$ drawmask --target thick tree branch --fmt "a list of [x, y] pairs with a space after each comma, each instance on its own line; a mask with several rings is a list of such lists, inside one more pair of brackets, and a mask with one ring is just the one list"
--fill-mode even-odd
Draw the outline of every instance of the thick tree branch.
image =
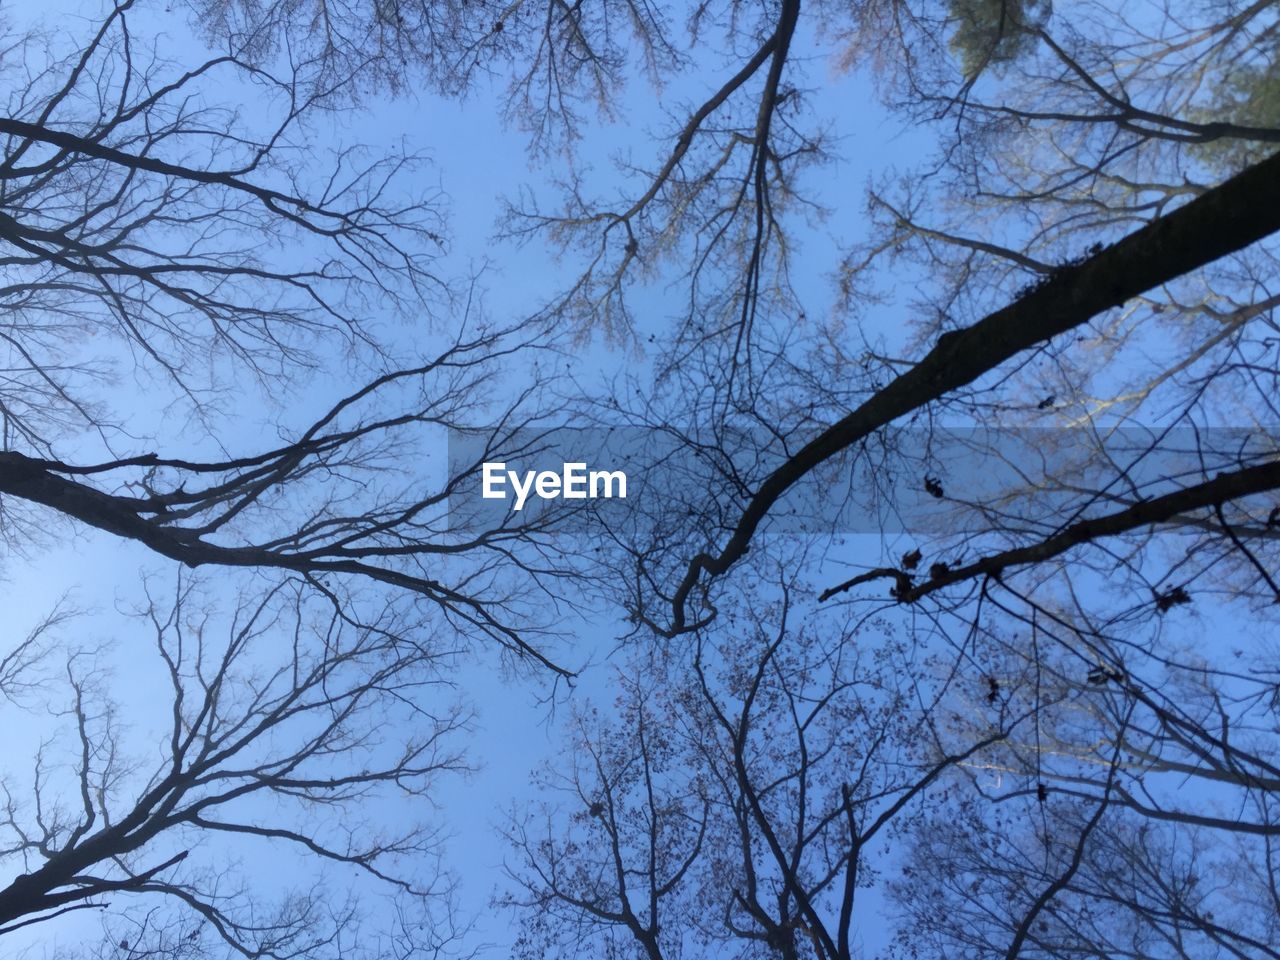
[[[878, 568], [861, 574], [823, 592], [819, 599], [823, 601], [871, 580], [888, 578], [896, 580], [890, 594], [901, 602], [914, 602], [939, 589], [977, 577], [999, 577], [1008, 568], [1042, 563], [1078, 546], [1145, 527], [1157, 525], [1197, 510], [1220, 507], [1223, 503], [1280, 488], [1280, 460], [1228, 473], [1219, 474], [1211, 480], [1138, 503], [1107, 515], [1078, 521], [1056, 534], [1034, 544], [995, 553], [965, 565], [939, 571], [925, 582], [912, 586], [909, 572], [892, 568]], [[1258, 565], [1260, 572], [1270, 580], [1264, 568]]]
[[670, 622], [648, 624], [663, 636], [672, 636], [703, 625], [711, 616], [690, 622], [686, 608], [693, 590], [725, 572], [747, 553], [752, 537], [772, 507], [787, 490], [817, 466], [895, 420], [975, 380], [1021, 352], [1076, 327], [1142, 293], [1246, 247], [1280, 229], [1280, 154], [1276, 154], [1081, 262], [1065, 266], [1016, 301], [967, 328], [945, 333], [922, 359], [796, 453], [765, 480], [744, 509], [730, 537], [717, 552], [695, 555], [672, 597]]

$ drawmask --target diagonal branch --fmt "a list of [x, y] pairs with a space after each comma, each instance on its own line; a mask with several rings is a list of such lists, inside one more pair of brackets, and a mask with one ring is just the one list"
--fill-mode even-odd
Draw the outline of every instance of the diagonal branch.
[[[1205, 482], [1137, 503], [1113, 513], [1080, 521], [1037, 543], [992, 554], [962, 566], [940, 571], [921, 584], [912, 586], [909, 573], [891, 568], [878, 568], [861, 574], [823, 592], [819, 600], [824, 600], [875, 579], [892, 578], [896, 582], [891, 595], [901, 602], [914, 602], [939, 589], [977, 577], [1000, 577], [1007, 568], [1037, 564], [1062, 554], [1074, 547], [1141, 528], [1167, 522], [1192, 511], [1209, 508], [1219, 509], [1222, 503], [1280, 488], [1280, 461], [1274, 461], [1228, 473], [1223, 473]], [[1251, 553], [1249, 558], [1273, 587], [1270, 576]]]
[[712, 614], [690, 624], [686, 607], [693, 590], [728, 571], [747, 551], [754, 534], [780, 496], [812, 470], [888, 424], [972, 382], [1022, 352], [1086, 323], [1093, 317], [1159, 285], [1240, 250], [1280, 229], [1280, 152], [1079, 263], [1061, 266], [1033, 290], [969, 327], [943, 334], [933, 348], [917, 363], [798, 451], [764, 481], [743, 511], [727, 542], [718, 551], [698, 553], [690, 562], [671, 599], [670, 623], [648, 625], [663, 636], [675, 636], [710, 621]]

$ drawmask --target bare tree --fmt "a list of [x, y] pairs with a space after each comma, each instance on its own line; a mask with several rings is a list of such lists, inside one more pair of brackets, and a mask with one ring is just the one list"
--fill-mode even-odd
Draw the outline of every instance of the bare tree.
[[[666, 639], [665, 655], [680, 661], [682, 643], [704, 648], [743, 601], [776, 627], [755, 578], [781, 554], [773, 533], [786, 495], [821, 469], [866, 466], [902, 424], [927, 428], [944, 417], [995, 432], [1032, 424], [1079, 428], [1094, 456], [1081, 473], [1025, 481], [985, 503], [948, 475], [900, 461], [873, 465], [892, 506], [894, 481], [969, 512], [954, 536], [924, 535], [878, 564], [856, 556], [854, 576], [827, 579], [822, 597], [858, 625], [877, 614], [910, 630], [920, 658], [905, 670], [898, 690], [946, 675], [949, 695], [927, 703], [921, 727], [947, 730], [956, 760], [925, 784], [895, 824], [909, 842], [891, 856], [903, 957], [927, 950], [966, 956], [1270, 956], [1274, 925], [1250, 907], [1273, 902], [1277, 874], [1271, 853], [1275, 678], [1266, 641], [1243, 637], [1235, 649], [1206, 643], [1225, 622], [1273, 624], [1277, 589], [1273, 218], [1243, 226], [1277, 180], [1267, 54], [1275, 34], [1275, 4], [1234, 5], [1205, 12], [1158, 7], [1150, 18], [1079, 3], [1080, 19], [1045, 5], [955, 3], [942, 16], [920, 4], [860, 4], [846, 40], [853, 57], [879, 50], [896, 107], [943, 123], [937, 157], [869, 196], [875, 231], [844, 263], [844, 295], [853, 317], [871, 319], [877, 274], [918, 280], [899, 312], [914, 318], [911, 336], [885, 347], [840, 328], [793, 340], [777, 334], [767, 376], [762, 362], [737, 390], [731, 350], [672, 348], [679, 364], [624, 415], [688, 441], [707, 473], [622, 547], [626, 603], [636, 624]], [[849, 955], [836, 910], [804, 905], [830, 895], [767, 835], [808, 808], [793, 794], [774, 811], [752, 805], [750, 778], [737, 806], [750, 831], [708, 832], [699, 859], [768, 864], [771, 897], [747, 897], [745, 876], [724, 865], [689, 882], [742, 907], [716, 928], [753, 940], [759, 955]], [[665, 950], [675, 957], [720, 913], [672, 894], [664, 908]], [[521, 848], [530, 865], [594, 856], [587, 838], [557, 848], [552, 829], [539, 849]], [[769, 785], [786, 784], [809, 750], [802, 741], [776, 748]], [[784, 310], [754, 317], [755, 349], [796, 319]], [[1149, 437], [1123, 458], [1100, 440], [1133, 423]], [[742, 641], [724, 657], [747, 677], [768, 640]], [[714, 279], [727, 296], [747, 296], [749, 269], [727, 266]], [[1179, 472], [1162, 472], [1180, 429], [1194, 437]], [[525, 888], [555, 898], [535, 867], [518, 875]], [[741, 713], [720, 710], [730, 758]], [[860, 652], [875, 642], [864, 628], [843, 641]], [[823, 850], [860, 850], [855, 830]], [[848, 762], [869, 737], [832, 753]], [[1253, 428], [1246, 444], [1221, 427]], [[761, 721], [777, 743], [786, 724]], [[707, 324], [732, 340], [743, 327]], [[689, 740], [713, 743], [714, 723]], [[998, 446], [967, 456], [999, 460]], [[624, 861], [642, 878], [643, 859]]]
[[[798, 189], [801, 173], [826, 156], [826, 138], [807, 124], [800, 78], [789, 76], [791, 46], [800, 22], [800, 3], [730, 4], [723, 10], [694, 5], [683, 11], [631, 0], [592, 5], [372, 0], [295, 4], [192, 0], [199, 27], [255, 63], [268, 62], [279, 49], [305, 50], [315, 77], [358, 75], [365, 84], [331, 85], [342, 96], [424, 82], [441, 95], [463, 97], [493, 77], [503, 86], [506, 119], [527, 132], [535, 156], [553, 155], [566, 168], [549, 197], [533, 191], [511, 190], [505, 236], [586, 254], [579, 277], [544, 305], [544, 313], [588, 336], [602, 331], [617, 342], [634, 343], [639, 337], [630, 289], [675, 271], [690, 285], [690, 306], [673, 335], [665, 369], [678, 376], [678, 358], [708, 346], [730, 344], [732, 367], [749, 368], [754, 351], [753, 322], [759, 310], [793, 307], [787, 222], [820, 212]], [[596, 132], [598, 122], [620, 119], [626, 85], [640, 81], [661, 92], [677, 77], [701, 78], [717, 41], [732, 51], [708, 93], [674, 109], [649, 158], [624, 164], [609, 183], [595, 183], [577, 159], [578, 147]], [[746, 391], [755, 387], [746, 373], [734, 379]], [[741, 272], [741, 286], [721, 281]]]
[[901, 877], [891, 884], [906, 914], [898, 945], [908, 953], [924, 944], [962, 956], [1069, 956], [1092, 955], [1266, 957], [1274, 954], [1275, 810], [1274, 670], [1239, 649], [1215, 661], [1189, 657], [1171, 661], [1157, 637], [1087, 622], [1079, 611], [1043, 610], [1031, 625], [1031, 640], [993, 633], [973, 643], [973, 660], [988, 671], [970, 682], [967, 713], [975, 723], [990, 703], [1021, 711], [1026, 719], [1002, 742], [953, 774], [954, 797], [914, 825]]
[[843, 625], [836, 618], [812, 617], [787, 588], [780, 606], [758, 604], [726, 616], [717, 636], [703, 635], [689, 659], [669, 651], [661, 664], [639, 663], [643, 679], [623, 682], [621, 708], [610, 724], [598, 718], [573, 730], [573, 754], [584, 762], [550, 770], [541, 784], [554, 798], [539, 816], [516, 817], [511, 834], [518, 859], [514, 890], [502, 902], [523, 917], [524, 947], [530, 956], [556, 948], [566, 955], [612, 951], [609, 955], [676, 958], [711, 951], [723, 956], [847, 958], [858, 955], [871, 916], [858, 909], [859, 893], [876, 883], [893, 853], [887, 838], [900, 832], [943, 776], [1004, 738], [1018, 718], [995, 711], [989, 729], [972, 741], [954, 736], [944, 719], [950, 684], [945, 677], [925, 677], [913, 663], [912, 645], [875, 624]]
[[[1269, 196], [1280, 161], [1274, 157], [1080, 263], [1062, 266], [1010, 305], [961, 330], [947, 331], [923, 358], [865, 397], [852, 412], [817, 434], [747, 490], [740, 513], [723, 545], [715, 545], [690, 559], [670, 592], [660, 591], [659, 603], [670, 606], [670, 615], [647, 612], [643, 594], [634, 600], [639, 616], [661, 634], [675, 635], [703, 622], [704, 613], [690, 620], [687, 605], [716, 577], [724, 574], [746, 554], [750, 542], [773, 506], [796, 483], [825, 462], [852, 449], [878, 431], [995, 371], [1002, 363], [1090, 321], [1097, 313], [1123, 304], [1128, 298], [1271, 234], [1278, 225], [1269, 213], [1258, 216], [1257, 199]], [[1127, 517], [1099, 519], [1097, 536], [1110, 526], [1123, 529], [1275, 487], [1275, 465], [1269, 464], [1186, 491], [1148, 515], [1145, 507]], [[1072, 544], [1096, 535], [1086, 526], [1064, 534]], [[1053, 547], [1037, 546], [1046, 557], [1057, 552]], [[997, 557], [990, 570], [1004, 567]]]
[[[12, 672], [4, 687], [6, 723], [39, 737], [33, 754], [9, 753], [3, 773], [3, 855], [12, 878], [0, 892], [1, 933], [7, 934], [79, 911], [113, 908], [110, 928], [117, 958], [216, 951], [220, 942], [233, 953], [256, 957], [393, 956], [445, 948], [460, 931], [447, 924], [451, 880], [439, 861], [438, 826], [420, 820], [422, 804], [394, 806], [391, 797], [423, 798], [438, 774], [465, 769], [460, 738], [469, 714], [444, 698], [453, 653], [445, 643], [406, 640], [414, 625], [404, 605], [376, 604], [357, 622], [295, 579], [241, 597], [230, 613], [214, 612], [209, 591], [182, 577], [171, 600], [149, 600], [129, 622], [151, 634], [149, 658], [134, 637], [119, 645], [75, 641], [76, 622], [46, 623], [20, 647], [28, 653], [26, 669]], [[402, 921], [362, 930], [359, 890], [343, 872], [367, 878], [368, 895], [390, 896]], [[312, 884], [291, 889], [272, 874], [289, 856], [313, 858], [336, 869], [312, 871]], [[261, 868], [245, 874], [234, 866], [240, 850], [256, 858]], [[141, 684], [153, 690], [146, 699], [116, 694]], [[127, 676], [113, 676], [113, 664], [127, 647]], [[380, 823], [367, 815], [376, 802], [386, 811]], [[45, 657], [29, 655], [43, 641]], [[49, 628], [64, 635], [49, 643]]]
[[[544, 314], [582, 330], [640, 342], [655, 355], [653, 379], [601, 399], [600, 416], [673, 431], [694, 453], [717, 452], [704, 480], [718, 496], [682, 500], [671, 514], [622, 533], [618, 579], [632, 618], [662, 635], [678, 634], [713, 616], [717, 584], [743, 557], [781, 498], [819, 468], [844, 469], [898, 421], [952, 414], [997, 430], [1029, 423], [1091, 425], [1162, 411], [1160, 426], [1218, 426], [1223, 409], [1274, 412], [1272, 250], [1276, 128], [1266, 54], [1275, 37], [1275, 4], [1236, 4], [1192, 14], [1165, 4], [1132, 14], [1082, 0], [1068, 7], [1000, 0], [929, 5], [887, 0], [841, 10], [784, 3], [732, 7], [732, 16], [697, 6], [688, 17], [690, 50], [705, 55], [717, 30], [733, 52], [707, 94], [674, 108], [669, 131], [601, 184], [569, 162], [556, 192], [522, 190], [510, 203], [506, 235], [581, 255], [573, 281], [545, 304]], [[833, 320], [821, 317], [823, 297], [794, 289], [791, 263], [813, 215], [849, 206], [846, 186], [803, 176], [834, 155], [824, 125], [806, 114], [807, 63], [825, 53], [848, 69], [873, 68], [889, 105], [910, 121], [930, 123], [939, 143], [928, 162], [868, 191], [870, 237], [831, 262], [840, 274], [842, 305]], [[608, 33], [579, 11], [552, 8], [535, 25], [521, 4], [485, 44], [528, 53], [570, 88], [584, 73], [555, 67], [561, 57], [618, 67], [599, 91], [607, 115], [624, 60], [601, 60], [573, 45]], [[1204, 514], [1275, 486], [1256, 475], [1233, 493], [1207, 475], [1188, 481], [1185, 510], [1169, 500], [1168, 523], [1206, 522]], [[441, 69], [449, 41], [425, 19], [445, 11], [398, 8], [395, 32], [417, 44], [419, 62]], [[682, 291], [673, 322], [640, 337], [632, 302], [659, 280]], [[629, 20], [645, 51], [675, 48], [667, 20], [636, 14]], [[541, 130], [556, 111], [554, 96], [513, 101], [516, 113]], [[883, 313], [877, 276], [909, 277], [912, 296]], [[286, 26], [274, 6], [271, 14], [240, 13], [274, 37]], [[338, 19], [349, 26], [375, 22], [374, 9], [352, 3]], [[1256, 518], [1217, 525], [1217, 544], [1233, 540], [1226, 528], [1256, 529]], [[320, 17], [299, 28], [315, 44], [328, 34]], [[874, 341], [880, 325], [910, 332], [888, 345]], [[690, 55], [671, 60], [672, 72], [709, 61]], [[582, 36], [555, 30], [581, 23]]]
[[[20, 509], [29, 503], [146, 546], [186, 565], [254, 566], [304, 574], [322, 591], [321, 575], [372, 578], [435, 602], [454, 626], [495, 638], [510, 651], [549, 664], [515, 629], [537, 632], [532, 607], [512, 600], [567, 572], [541, 522], [512, 521], [463, 535], [448, 531], [447, 499], [479, 469], [479, 462], [425, 472], [421, 467], [449, 427], [495, 424], [486, 452], [498, 459], [518, 428], [538, 425], [540, 374], [516, 383], [510, 369], [520, 351], [552, 348], [544, 333], [528, 323], [497, 327], [485, 321], [474, 285], [456, 291], [432, 269], [445, 241], [436, 198], [406, 184], [419, 159], [407, 154], [367, 158], [355, 147], [336, 150], [329, 168], [317, 168], [308, 123], [325, 102], [308, 62], [285, 63], [282, 77], [230, 53], [185, 68], [164, 63], [133, 36], [130, 1], [115, 7], [84, 46], [69, 53], [35, 35], [20, 36], [6, 68], [14, 78], [3, 134], [4, 303], [0, 330], [10, 358], [0, 390], [0, 489], [5, 533], [14, 547], [38, 539], [46, 513]], [[347, 396], [307, 422], [281, 409], [278, 442], [258, 450], [230, 450], [227, 393], [253, 385], [277, 398], [334, 357], [346, 357]], [[111, 379], [122, 376], [178, 399], [205, 434], [175, 450], [149, 451], [128, 391], [113, 391]], [[397, 316], [447, 316], [451, 331], [442, 346], [402, 362], [391, 342], [372, 337], [372, 322]], [[265, 106], [251, 117], [210, 97], [215, 88], [242, 88]], [[80, 346], [88, 336], [110, 345], [94, 352]]]
[[[200, 596], [184, 573], [171, 604], [149, 598], [138, 614], [154, 635], [152, 662], [119, 646], [91, 642], [96, 627], [71, 625], [60, 610], [27, 638], [0, 650], [0, 690], [10, 726], [34, 739], [5, 756], [1, 850], [9, 868], [0, 899], [0, 934], [17, 937], [90, 911], [105, 913], [102, 956], [400, 957], [454, 954], [464, 929], [440, 855], [438, 826], [420, 821], [437, 774], [465, 770], [461, 740], [469, 715], [448, 687], [472, 638], [495, 640], [508, 659], [567, 675], [542, 649], [541, 599], [576, 572], [551, 532], [556, 515], [506, 517], [480, 529], [451, 529], [448, 501], [486, 460], [527, 452], [545, 418], [545, 374], [512, 375], [525, 355], [554, 354], [555, 344], [537, 324], [489, 322], [474, 277], [455, 285], [436, 270], [446, 242], [438, 195], [415, 184], [420, 157], [324, 143], [313, 125], [355, 75], [323, 74], [317, 61], [285, 56], [258, 64], [234, 52], [176, 65], [158, 57], [153, 23], [128, 0], [112, 7], [83, 42], [29, 30], [6, 38], [7, 106], [0, 120], [0, 341], [0, 529], [9, 555], [31, 554], [73, 524], [132, 541], [185, 568], [220, 566], [230, 588]], [[452, 426], [481, 431], [476, 460], [446, 464], [444, 437]], [[235, 418], [258, 395], [271, 422], [266, 438], [243, 450], [251, 431]], [[405, 317], [423, 326], [410, 345], [373, 332]], [[338, 383], [338, 399], [304, 396], [321, 371]], [[303, 858], [308, 883], [282, 878], [290, 855]], [[189, 427], [175, 438], [166, 416]]]
[[656, 84], [668, 70], [689, 64], [679, 47], [669, 10], [650, 3], [622, 0], [587, 8], [559, 2], [532, 4], [461, 0], [433, 3], [416, 0], [362, 0], [249, 3], [238, 0], [188, 0], [193, 25], [218, 45], [227, 44], [256, 62], [268, 62], [282, 49], [302, 50], [312, 65], [311, 82], [342, 102], [374, 93], [397, 92], [424, 82], [442, 96], [462, 96], [491, 79], [504, 87], [507, 118], [529, 132], [534, 151], [568, 150], [582, 134], [582, 127], [598, 112], [610, 115], [632, 69], [638, 67]]
[[[82, 355], [75, 346], [89, 333], [117, 338], [146, 375], [165, 379], [197, 407], [218, 395], [210, 359], [271, 380], [314, 366], [317, 346], [374, 346], [366, 331], [369, 309], [412, 311], [442, 306], [446, 288], [430, 267], [444, 239], [435, 198], [405, 193], [401, 180], [419, 161], [412, 155], [364, 158], [356, 147], [337, 150], [326, 170], [305, 156], [317, 147], [307, 128], [316, 100], [299, 89], [305, 65], [291, 64], [280, 77], [228, 55], [181, 67], [159, 59], [149, 40], [132, 36], [130, 2], [114, 8], [82, 46], [30, 33], [9, 38], [15, 53], [4, 60], [11, 92], [0, 130], [4, 138], [4, 197], [5, 341], [14, 362], [7, 365], [3, 436], [45, 452], [62, 429], [87, 427], [107, 432], [118, 422], [100, 395], [108, 351]], [[250, 118], [235, 110], [234, 99], [209, 96], [218, 88], [253, 94], [265, 108]]]
[[1234, 653], [1234, 672], [1190, 656], [1172, 661], [1158, 629], [1136, 634], [1133, 616], [1108, 626], [1089, 621], [1090, 609], [1039, 609], [1033, 621], [1018, 625], [1019, 608], [990, 599], [993, 610], [951, 643], [943, 621], [895, 630], [888, 616], [846, 619], [784, 590], [783, 608], [756, 601], [722, 613], [683, 653], [669, 646], [656, 662], [640, 656], [609, 720], [597, 713], [572, 729], [570, 762], [555, 761], [538, 782], [546, 798], [540, 812], [513, 815], [513, 888], [499, 901], [522, 918], [521, 950], [530, 955], [810, 957], [911, 956], [930, 951], [968, 957], [1273, 956], [1275, 912], [1276, 673], [1263, 651]]

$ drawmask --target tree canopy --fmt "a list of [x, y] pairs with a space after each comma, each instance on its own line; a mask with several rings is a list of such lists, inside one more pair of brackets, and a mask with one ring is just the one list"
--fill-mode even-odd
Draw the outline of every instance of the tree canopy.
[[[481, 949], [468, 924], [488, 886], [512, 957], [1274, 957], [1279, 936], [1280, 681], [1273, 635], [1280, 610], [1280, 344], [1275, 233], [1280, 227], [1280, 3], [1176, 0], [878, 0], [693, 4], [368, 0], [122, 0], [86, 20], [9, 11], [0, 63], [7, 93], [0, 130], [0, 534], [10, 577], [32, 571], [70, 596], [42, 613], [11, 595], [0, 654], [0, 707], [18, 734], [0, 772], [0, 937], [76, 928], [77, 957], [443, 957]], [[499, 668], [564, 745], [539, 759], [527, 791], [475, 802], [501, 816], [506, 873], [478, 878], [446, 841], [450, 809], [426, 816], [443, 780], [485, 763], [468, 678]], [[609, 509], [568, 502], [461, 523], [457, 505], [478, 493], [483, 464], [555, 453], [563, 426], [628, 437], [629, 499]], [[452, 170], [432, 158], [443, 139], [481, 135], [476, 112], [497, 113], [522, 149], [481, 189], [499, 217], [482, 249], [449, 213]], [[62, 544], [112, 543], [116, 615], [78, 609], [77, 586], [47, 560]]]

